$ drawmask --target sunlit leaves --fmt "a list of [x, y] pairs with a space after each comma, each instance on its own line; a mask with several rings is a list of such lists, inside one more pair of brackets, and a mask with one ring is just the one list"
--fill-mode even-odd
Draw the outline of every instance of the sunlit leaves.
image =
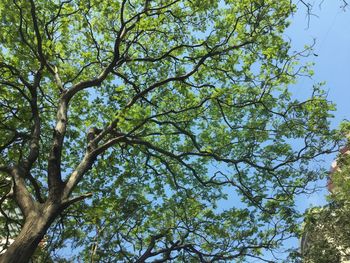
[[[79, 251], [72, 260], [127, 261], [164, 259], [185, 262], [236, 260], [244, 262], [247, 257], [261, 256], [267, 250], [277, 248], [286, 237], [295, 234], [298, 215], [293, 206], [294, 193], [302, 192], [307, 182], [315, 178], [315, 174], [306, 170], [309, 160], [327, 150], [330, 132], [328, 125], [329, 111], [334, 109], [319, 86], [314, 86], [314, 91], [305, 102], [294, 99], [287, 86], [295, 83], [299, 73], [311, 73], [307, 67], [299, 69], [296, 56], [290, 52], [290, 43], [285, 40], [283, 34], [294, 6], [288, 1], [161, 1], [35, 1], [37, 21], [33, 18], [28, 1], [6, 1], [0, 4], [1, 47], [0, 51], [1, 89], [1, 122], [8, 135], [0, 139], [1, 145], [7, 143], [11, 135], [8, 128], [23, 132], [30, 136], [32, 126], [31, 103], [24, 98], [33, 96], [30, 87], [36, 87], [41, 121], [40, 155], [31, 173], [46, 189], [47, 164], [56, 122], [57, 105], [65, 95], [75, 89], [76, 93], [69, 102], [67, 127], [62, 153], [61, 172], [64, 180], [68, 178], [86, 154], [95, 151], [87, 140], [88, 129], [93, 128], [103, 132], [96, 148], [99, 153], [74, 190], [73, 195], [91, 193], [91, 198], [68, 209], [58, 223], [63, 225], [61, 237], [57, 227], [50, 228], [49, 235], [54, 240], [52, 250], [64, 246], [65, 240], [70, 240]], [[16, 138], [14, 146], [7, 149], [5, 162], [13, 164], [27, 154], [29, 138]], [[228, 199], [229, 207], [218, 207], [219, 200]], [[12, 11], [6, 12], [5, 5]]]

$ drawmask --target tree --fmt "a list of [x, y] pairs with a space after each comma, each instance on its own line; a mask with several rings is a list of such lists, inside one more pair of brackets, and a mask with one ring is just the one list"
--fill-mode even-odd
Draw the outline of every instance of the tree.
[[314, 208], [307, 213], [303, 237], [302, 258], [304, 263], [323, 263], [332, 262], [336, 263], [347, 262], [349, 259], [349, 246], [350, 242], [349, 237], [350, 230], [348, 221], [349, 215], [349, 210], [348, 205], [345, 206], [335, 202], [333, 202], [326, 206]]
[[[350, 210], [349, 190], [350, 185], [349, 181], [350, 165], [350, 152], [349, 141], [346, 146], [342, 148], [336, 160], [333, 164], [329, 177], [329, 181], [328, 188], [330, 192], [329, 199], [330, 203], [323, 207], [316, 207], [309, 210], [306, 215], [305, 225], [303, 231], [303, 238], [302, 255], [304, 262], [308, 263], [319, 262], [332, 262], [336, 263], [347, 262], [350, 258], [350, 226], [349, 222]], [[341, 127], [340, 131], [344, 138], [348, 138], [350, 127], [348, 122], [344, 122]]]
[[[0, 262], [27, 262], [46, 233], [47, 254], [69, 242], [79, 249], [75, 259], [94, 262], [121, 262], [170, 261], [187, 262], [244, 261], [251, 257], [261, 258], [268, 251], [273, 251], [297, 231], [299, 215], [294, 206], [294, 195], [305, 192], [307, 183], [319, 177], [319, 172], [308, 168], [309, 162], [333, 149], [332, 131], [328, 127], [329, 112], [334, 106], [328, 102], [320, 86], [314, 86], [310, 97], [303, 101], [295, 100], [287, 88], [301, 75], [310, 75], [308, 67], [297, 66], [298, 57], [307, 53], [292, 53], [283, 33], [289, 23], [288, 18], [295, 8], [289, 0], [275, 1], [250, 0], [238, 1], [155, 1], [3, 0], [0, 5], [1, 47], [0, 51], [1, 125], [0, 151], [1, 193], [2, 235], [15, 240], [0, 257]], [[227, 208], [218, 205], [220, 201], [231, 198]], [[50, 253], [56, 262], [67, 262]], [[10, 212], [17, 211], [18, 216], [12, 216]]]

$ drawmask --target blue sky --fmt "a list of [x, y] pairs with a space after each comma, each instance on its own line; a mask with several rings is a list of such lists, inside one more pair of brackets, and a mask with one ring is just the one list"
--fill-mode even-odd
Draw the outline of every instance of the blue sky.
[[[332, 128], [337, 128], [342, 120], [346, 119], [350, 119], [350, 86], [350, 55], [350, 8], [345, 11], [340, 8], [342, 1], [334, 0], [332, 1], [324, 1], [321, 6], [315, 5], [313, 12], [315, 16], [308, 17], [305, 6], [299, 5], [299, 10], [291, 19], [291, 25], [285, 34], [286, 38], [290, 38], [293, 51], [299, 51], [303, 50], [305, 45], [311, 45], [315, 39], [314, 54], [304, 59], [303, 63], [310, 62], [316, 63], [313, 68], [315, 73], [311, 79], [307, 78], [300, 78], [295, 86], [290, 87], [294, 95], [299, 98], [306, 98], [312, 93], [312, 85], [321, 82], [326, 82], [324, 88], [328, 94], [328, 99], [337, 104], [337, 109], [334, 113], [334, 118], [331, 122]], [[310, 195], [297, 197], [297, 205], [301, 212], [310, 207], [322, 205], [326, 204], [326, 180], [318, 181], [316, 185], [323, 189]], [[336, 154], [324, 156], [321, 165], [328, 170]], [[299, 247], [299, 239], [293, 238], [285, 242], [284, 249], [290, 247]], [[229, 200], [220, 203], [221, 207], [225, 208], [231, 205], [235, 199], [232, 193]], [[283, 258], [285, 254], [276, 255]], [[253, 260], [249, 262], [260, 262]]]
[[[312, 79], [304, 78], [300, 78], [295, 86], [291, 88], [296, 97], [304, 98], [310, 95], [312, 85], [321, 82], [326, 82], [324, 88], [328, 94], [328, 99], [336, 104], [337, 109], [334, 113], [334, 118], [331, 122], [332, 128], [337, 128], [343, 119], [350, 119], [350, 7], [346, 10], [340, 9], [341, 1], [323, 1], [321, 6], [315, 6], [313, 10], [314, 16], [308, 17], [304, 6], [298, 5], [299, 9], [295, 15], [291, 19], [291, 25], [285, 34], [287, 38], [291, 39], [292, 51], [299, 51], [303, 49], [305, 45], [310, 45], [315, 41], [314, 52], [316, 55], [309, 56], [302, 62], [311, 62], [315, 63], [313, 68], [315, 73]], [[316, 186], [323, 187], [323, 189], [308, 196], [301, 196], [297, 197], [297, 206], [301, 211], [310, 207], [322, 205], [326, 204], [326, 196], [328, 192], [325, 188], [326, 180], [318, 181]], [[328, 169], [336, 155], [324, 156], [322, 164], [324, 168]], [[285, 241], [284, 248], [293, 247], [299, 247], [299, 242], [296, 238]], [[283, 258], [283, 254], [278, 256]]]
[[[292, 47], [297, 50], [302, 48], [306, 44], [311, 44], [315, 38], [316, 42], [314, 50], [317, 55], [307, 58], [308, 61], [313, 61], [315, 64], [314, 68], [315, 72], [312, 82], [326, 81], [326, 89], [329, 95], [329, 99], [337, 104], [337, 110], [335, 113], [335, 119], [331, 122], [334, 127], [338, 126], [342, 119], [350, 119], [350, 104], [349, 100], [350, 94], [350, 87], [349, 87], [350, 75], [350, 9], [344, 10], [340, 8], [341, 1], [324, 1], [321, 6], [315, 6], [313, 12], [316, 16], [311, 16], [308, 28], [308, 19], [301, 5], [298, 12], [294, 17], [290, 28], [286, 34], [292, 39]], [[308, 85], [309, 81], [300, 81], [301, 89], [309, 88], [302, 85]]]
[[[341, 1], [323, 1], [321, 6], [315, 5], [312, 11], [314, 15], [308, 18], [305, 6], [299, 5], [299, 9], [292, 19], [292, 23], [286, 34], [292, 41], [292, 49], [297, 51], [303, 49], [304, 45], [311, 45], [315, 39], [314, 53], [317, 55], [310, 56], [305, 59], [305, 61], [316, 63], [313, 68], [315, 73], [312, 79], [303, 78], [299, 80], [294, 90], [297, 96], [307, 96], [310, 92], [311, 86], [316, 83], [326, 81], [324, 88], [328, 93], [328, 99], [336, 104], [337, 109], [334, 113], [334, 118], [331, 123], [333, 128], [338, 127], [341, 121], [345, 119], [350, 119], [350, 84], [350, 8], [344, 11], [341, 7]], [[324, 204], [327, 191], [323, 190], [300, 200], [300, 204], [301, 208], [306, 208], [311, 206]], [[336, 155], [324, 156], [324, 164], [325, 168], [330, 167], [332, 161]], [[322, 181], [318, 186], [325, 186], [326, 182]]]

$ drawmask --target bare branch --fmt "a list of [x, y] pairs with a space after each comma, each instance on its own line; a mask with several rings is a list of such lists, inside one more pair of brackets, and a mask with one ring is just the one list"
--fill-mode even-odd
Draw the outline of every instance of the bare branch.
[[94, 195], [91, 193], [87, 193], [76, 197], [70, 198], [72, 199], [64, 200], [62, 203], [62, 207], [68, 207], [73, 204], [77, 202], [81, 201]]

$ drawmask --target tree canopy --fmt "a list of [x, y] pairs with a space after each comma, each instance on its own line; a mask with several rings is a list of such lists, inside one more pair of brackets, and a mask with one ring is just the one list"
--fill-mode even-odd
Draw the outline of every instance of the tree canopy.
[[350, 231], [349, 226], [349, 204], [334, 202], [334, 201], [323, 207], [316, 207], [309, 210], [306, 216], [305, 225], [303, 233], [302, 252], [301, 257], [305, 263], [327, 263], [329, 262], [340, 263], [348, 261], [350, 255], [349, 251], [350, 245], [349, 235]]
[[[253, 0], [233, 1], [193, 0], [153, 1], [105, 0], [3, 0], [0, 4], [0, 128], [1, 224], [0, 233], [6, 241], [0, 262], [27, 262], [40, 242], [46, 240], [43, 256], [58, 262], [77, 260], [95, 262], [246, 262], [253, 258], [268, 259], [267, 252], [277, 250], [285, 239], [295, 235], [298, 229], [298, 214], [294, 202], [295, 195], [303, 193], [308, 182], [319, 178], [320, 172], [310, 168], [309, 163], [317, 157], [334, 149], [333, 133], [328, 126], [328, 120], [334, 108], [319, 85], [310, 88], [309, 97], [298, 101], [287, 88], [299, 77], [313, 73], [306, 67], [298, 64], [299, 56], [307, 54], [308, 48], [302, 53], [292, 53], [288, 39], [283, 35], [295, 6], [288, 0]], [[75, 247], [76, 253], [68, 256], [65, 252]], [[15, 240], [10, 246], [9, 238]]]

